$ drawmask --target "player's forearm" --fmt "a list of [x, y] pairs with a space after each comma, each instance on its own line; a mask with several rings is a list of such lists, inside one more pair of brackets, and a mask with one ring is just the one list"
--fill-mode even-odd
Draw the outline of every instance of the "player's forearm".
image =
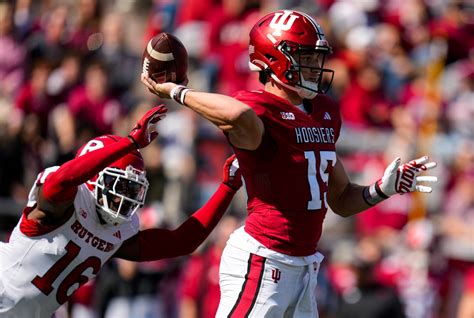
[[229, 140], [233, 146], [243, 149], [254, 150], [260, 145], [264, 130], [263, 123], [253, 110], [247, 105], [234, 98], [224, 95], [200, 92], [190, 91], [185, 95], [184, 104], [191, 109], [210, 121], [219, 128], [228, 134]]
[[77, 186], [89, 180], [106, 167], [115, 161], [119, 159], [135, 148], [134, 144], [127, 137], [120, 141], [106, 147], [85, 154], [65, 163], [55, 172], [48, 177], [43, 187], [43, 195], [46, 200], [53, 202], [60, 202], [69, 200], [74, 196]]
[[185, 97], [185, 105], [202, 116], [210, 121], [224, 131], [228, 131], [241, 124], [246, 120], [249, 112], [253, 112], [249, 106], [231, 97], [225, 95], [193, 91], [189, 91]]
[[213, 195], [206, 204], [194, 213], [191, 217], [197, 220], [201, 225], [205, 232], [206, 236], [213, 230], [229, 206], [235, 194], [236, 190], [222, 183]]
[[332, 210], [337, 214], [344, 217], [348, 217], [354, 215], [363, 211], [371, 207], [371, 205], [367, 204], [363, 197], [364, 187], [353, 183], [348, 183], [344, 190], [338, 194], [328, 197], [329, 204]]
[[131, 260], [140, 261], [149, 261], [179, 256], [192, 253], [208, 236], [215, 227], [226, 211], [236, 191], [222, 183], [218, 189], [205, 205], [188, 218], [184, 223], [175, 230], [152, 229], [143, 231], [138, 234], [138, 239], [134, 241], [138, 243], [138, 248], [134, 248], [132, 245], [126, 246], [116, 256]]

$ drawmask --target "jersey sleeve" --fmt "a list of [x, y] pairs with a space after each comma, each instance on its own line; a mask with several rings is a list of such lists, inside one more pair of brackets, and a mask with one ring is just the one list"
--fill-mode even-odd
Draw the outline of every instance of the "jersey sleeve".
[[39, 173], [29, 193], [27, 207], [32, 207], [36, 204], [37, 200], [38, 187], [44, 184], [45, 181], [48, 176], [59, 169], [59, 166], [54, 166], [52, 167], [46, 168], [45, 170]]
[[[251, 91], [253, 92], [245, 91], [238, 91], [234, 96], [236, 99], [244, 103], [253, 109], [257, 115], [257, 116], [262, 117], [260, 118], [265, 117], [267, 110], [262, 104], [262, 103], [257, 102], [259, 101], [259, 91]], [[263, 99], [263, 94], [262, 97]]]

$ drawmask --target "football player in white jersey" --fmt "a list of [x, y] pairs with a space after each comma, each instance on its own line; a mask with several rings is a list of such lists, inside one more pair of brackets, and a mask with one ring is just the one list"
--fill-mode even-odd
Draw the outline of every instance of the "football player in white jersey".
[[242, 185], [238, 164], [233, 155], [225, 162], [223, 181], [209, 201], [175, 230], [151, 229], [140, 231], [136, 211], [143, 205], [148, 186], [144, 170], [144, 164], [139, 149], [148, 146], [158, 135], [156, 123], [165, 116], [167, 109], [161, 105], [152, 109], [142, 117], [127, 137], [108, 135], [91, 140], [79, 150], [76, 158], [58, 167], [49, 168], [40, 173], [29, 194], [29, 201], [18, 224], [13, 231], [8, 243], [0, 243], [0, 317], [50, 317], [59, 306], [65, 303], [79, 287], [98, 274], [105, 262], [114, 257], [135, 261], [149, 261], [189, 254], [199, 246], [213, 229], [229, 205], [235, 193]]

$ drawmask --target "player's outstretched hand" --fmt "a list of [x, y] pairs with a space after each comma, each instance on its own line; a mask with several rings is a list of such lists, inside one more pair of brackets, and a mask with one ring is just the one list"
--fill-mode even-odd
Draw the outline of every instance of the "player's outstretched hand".
[[380, 189], [387, 197], [397, 193], [402, 194], [416, 191], [426, 193], [432, 192], [432, 187], [419, 184], [421, 182], [426, 182], [430, 183], [437, 182], [437, 176], [418, 176], [423, 172], [434, 168], [437, 166], [436, 162], [429, 162], [428, 156], [424, 156], [422, 157], [404, 164], [401, 164], [401, 160], [399, 156], [387, 167], [381, 180], [377, 181]]
[[239, 164], [237, 159], [235, 155], [231, 155], [226, 161], [224, 165], [223, 172], [223, 183], [235, 190], [238, 190], [242, 185], [242, 179], [241, 172], [239, 168]]
[[[145, 73], [141, 73], [141, 82], [147, 87], [150, 92], [162, 98], [171, 99], [170, 94], [172, 89], [179, 85], [172, 82], [158, 83], [156, 82]], [[187, 80], [184, 82], [179, 84], [181, 85], [185, 85], [187, 84]]]
[[137, 148], [143, 148], [147, 146], [158, 136], [157, 127], [157, 122], [166, 117], [167, 108], [163, 105], [158, 105], [149, 110], [137, 123], [131, 131], [129, 136], [134, 142]]

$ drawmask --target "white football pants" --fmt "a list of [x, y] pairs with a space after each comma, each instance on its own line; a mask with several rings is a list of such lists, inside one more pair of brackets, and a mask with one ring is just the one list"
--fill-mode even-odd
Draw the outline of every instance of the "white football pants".
[[220, 265], [220, 280], [221, 298], [216, 317], [241, 317], [273, 317], [277, 318], [286, 317], [317, 318], [318, 314], [315, 293], [317, 282], [317, 276], [322, 255], [319, 260], [309, 264], [299, 265], [290, 264], [251, 253], [231, 245], [227, 244], [223, 253]]

